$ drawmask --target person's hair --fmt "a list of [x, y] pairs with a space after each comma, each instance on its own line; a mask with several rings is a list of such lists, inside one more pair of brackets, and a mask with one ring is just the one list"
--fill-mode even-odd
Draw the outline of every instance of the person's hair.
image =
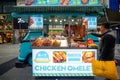
[[65, 27], [70, 25], [66, 24], [65, 23]]
[[100, 30], [100, 28], [97, 28], [98, 33]]
[[105, 28], [108, 29], [110, 29], [110, 23], [107, 22], [105, 23], [100, 24]]

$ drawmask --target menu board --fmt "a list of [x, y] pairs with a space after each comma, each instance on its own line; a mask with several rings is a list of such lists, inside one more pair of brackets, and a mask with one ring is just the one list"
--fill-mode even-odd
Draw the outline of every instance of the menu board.
[[43, 16], [38, 16], [40, 15], [36, 16], [38, 15], [34, 15], [29, 17], [29, 22], [28, 20], [29, 24], [29, 29], [43, 29]]
[[25, 5], [34, 6], [75, 6], [78, 5], [76, 6], [90, 5], [98, 5], [99, 4], [99, 0], [25, 0]]
[[88, 29], [89, 30], [93, 30], [97, 29], [97, 17], [93, 16], [88, 16], [90, 17], [84, 17], [82, 18], [83, 22], [82, 20], [84, 26], [85, 25], [86, 25]]
[[32, 70], [33, 76], [93, 76], [92, 70], [92, 66], [91, 61], [94, 59], [96, 59], [97, 53], [97, 49], [32, 49], [32, 57], [33, 55], [32, 60], [33, 61]]

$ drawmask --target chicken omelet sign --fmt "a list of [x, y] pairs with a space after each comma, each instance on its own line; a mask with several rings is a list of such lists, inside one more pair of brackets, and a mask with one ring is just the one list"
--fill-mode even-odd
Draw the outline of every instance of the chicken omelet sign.
[[96, 58], [97, 50], [98, 49], [32, 49], [32, 53], [33, 59], [32, 57], [33, 63], [32, 69], [33, 73], [33, 76], [93, 76], [92, 69], [91, 60], [92, 60]]

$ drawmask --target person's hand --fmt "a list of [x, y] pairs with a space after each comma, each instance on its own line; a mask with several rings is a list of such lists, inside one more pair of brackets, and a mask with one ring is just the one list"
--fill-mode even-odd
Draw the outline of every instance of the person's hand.
[[93, 32], [87, 32], [87, 34], [91, 34]]

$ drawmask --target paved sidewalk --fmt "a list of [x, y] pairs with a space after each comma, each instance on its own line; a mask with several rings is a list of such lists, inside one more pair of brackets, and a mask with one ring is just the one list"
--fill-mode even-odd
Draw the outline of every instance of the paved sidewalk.
[[13, 44], [9, 43], [7, 44], [0, 44], [0, 64], [4, 63], [8, 61], [17, 57], [19, 53], [19, 44]]
[[118, 62], [117, 71], [118, 69], [119, 80], [120, 78], [120, 43], [119, 45], [117, 44], [116, 43], [115, 54], [115, 58]]

